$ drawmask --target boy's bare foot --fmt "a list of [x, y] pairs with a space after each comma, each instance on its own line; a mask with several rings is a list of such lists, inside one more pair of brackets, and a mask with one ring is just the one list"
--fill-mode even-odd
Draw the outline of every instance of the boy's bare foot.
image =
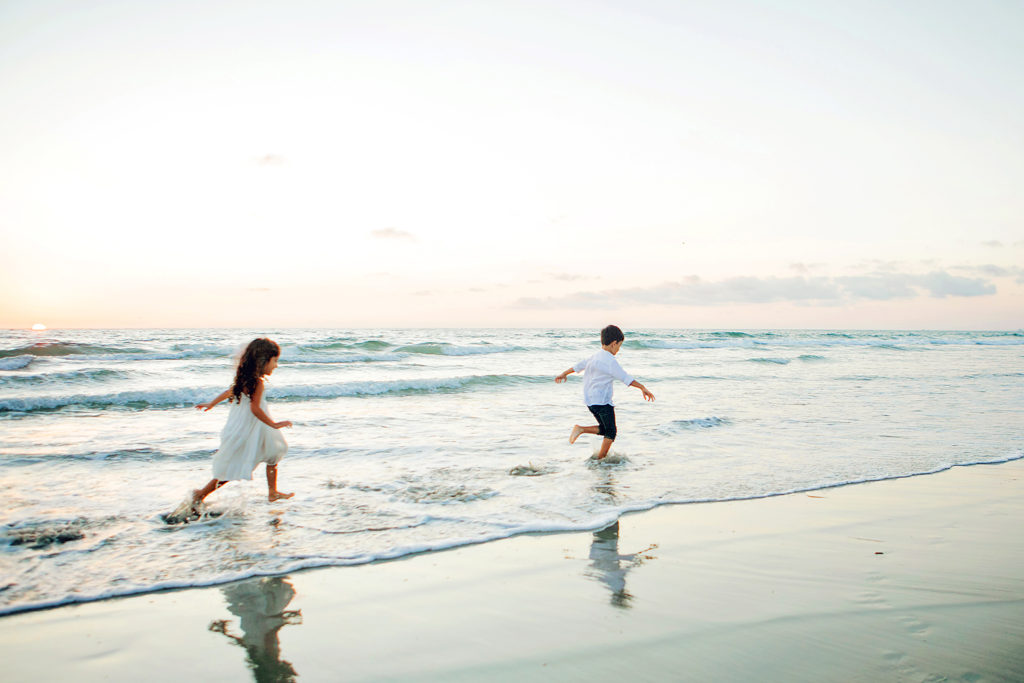
[[583, 427], [578, 425], [574, 425], [569, 438], [569, 443], [573, 445], [578, 438], [584, 431]]
[[277, 491], [269, 492], [268, 497], [269, 502], [274, 502], [278, 500], [292, 498], [294, 495], [294, 493], [285, 493]]

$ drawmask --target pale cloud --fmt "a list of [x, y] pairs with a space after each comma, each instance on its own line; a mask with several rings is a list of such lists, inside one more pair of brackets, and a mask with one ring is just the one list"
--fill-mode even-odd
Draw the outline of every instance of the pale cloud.
[[1000, 241], [996, 240], [992, 240], [983, 242], [982, 243], [983, 246], [995, 248], [1003, 248], [1004, 244]]
[[596, 276], [591, 276], [579, 274], [567, 273], [547, 273], [548, 277], [555, 280], [564, 281], [569, 281], [588, 280], [597, 279]]
[[990, 277], [1006, 277], [1021, 273], [1024, 273], [1024, 269], [1016, 267], [1008, 268], [991, 264], [972, 266], [968, 265], [954, 266], [953, 269], [961, 271], [973, 273]]
[[862, 299], [882, 301], [916, 296], [911, 276], [897, 273], [881, 273], [869, 275], [840, 277], [834, 279], [840, 288], [840, 298]]
[[375, 229], [370, 232], [371, 236], [378, 239], [391, 239], [416, 241], [416, 237], [412, 233], [394, 228], [386, 228], [382, 229]]
[[471, 293], [478, 293], [489, 292], [510, 287], [510, 284], [500, 283], [495, 283], [491, 284], [471, 287], [465, 290]]
[[840, 277], [735, 277], [712, 282], [693, 275], [677, 282], [669, 282], [654, 286], [587, 292], [583, 291], [564, 296], [541, 298], [531, 297], [518, 299], [515, 306], [529, 308], [576, 308], [621, 307], [633, 305], [713, 306], [737, 304], [764, 304], [785, 302], [808, 305], [813, 304], [833, 305], [860, 300], [880, 301], [913, 298], [924, 295], [938, 298], [983, 296], [996, 294], [996, 287], [986, 280], [952, 275], [942, 270], [924, 274], [886, 273]]
[[992, 278], [999, 277], [1014, 277], [1017, 284], [1024, 284], [1024, 267], [1015, 266], [1005, 267], [992, 264], [986, 264], [975, 266], [955, 266], [954, 269], [979, 275]]
[[868, 270], [876, 273], [881, 272], [898, 272], [908, 268], [908, 264], [901, 261], [888, 261], [877, 259], [869, 259], [853, 267], [856, 270]]
[[917, 276], [915, 285], [924, 288], [934, 297], [947, 297], [951, 296], [968, 297], [992, 295], [996, 293], [996, 287], [988, 281], [978, 278], [969, 278], [952, 275], [943, 271], [935, 271], [922, 276]]
[[263, 166], [281, 166], [285, 164], [286, 160], [282, 155], [276, 154], [265, 154], [255, 160], [255, 164]]
[[996, 287], [984, 279], [963, 277], [950, 274], [944, 271], [933, 271], [925, 274], [887, 273], [863, 276], [834, 278], [843, 290], [844, 298], [853, 299], [887, 300], [911, 298], [918, 296], [922, 291], [933, 297], [963, 296], [968, 297], [996, 294]]

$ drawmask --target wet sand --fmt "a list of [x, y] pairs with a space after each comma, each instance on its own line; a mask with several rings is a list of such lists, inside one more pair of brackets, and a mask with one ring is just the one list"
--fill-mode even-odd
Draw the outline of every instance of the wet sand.
[[321, 569], [206, 588], [159, 593], [14, 615], [0, 619], [0, 644], [5, 680], [261, 680], [522, 680], [530, 676], [549, 680], [1024, 681], [1024, 460], [999, 465], [962, 467], [937, 474], [757, 500], [664, 507], [623, 517], [615, 526], [592, 533], [536, 535], [356, 567]]

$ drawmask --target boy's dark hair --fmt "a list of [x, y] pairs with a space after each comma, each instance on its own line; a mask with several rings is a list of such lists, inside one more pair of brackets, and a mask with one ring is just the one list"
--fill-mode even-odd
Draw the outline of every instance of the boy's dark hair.
[[608, 345], [617, 341], [624, 341], [624, 335], [621, 329], [614, 325], [609, 325], [601, 330], [601, 341], [602, 345]]

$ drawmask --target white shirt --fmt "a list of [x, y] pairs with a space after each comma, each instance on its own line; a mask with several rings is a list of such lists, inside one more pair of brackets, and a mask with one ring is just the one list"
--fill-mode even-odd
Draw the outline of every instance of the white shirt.
[[589, 358], [579, 362], [572, 367], [575, 372], [584, 372], [584, 400], [587, 405], [614, 405], [612, 401], [613, 389], [613, 382], [616, 378], [629, 386], [635, 379], [625, 371], [609, 351], [602, 349]]

